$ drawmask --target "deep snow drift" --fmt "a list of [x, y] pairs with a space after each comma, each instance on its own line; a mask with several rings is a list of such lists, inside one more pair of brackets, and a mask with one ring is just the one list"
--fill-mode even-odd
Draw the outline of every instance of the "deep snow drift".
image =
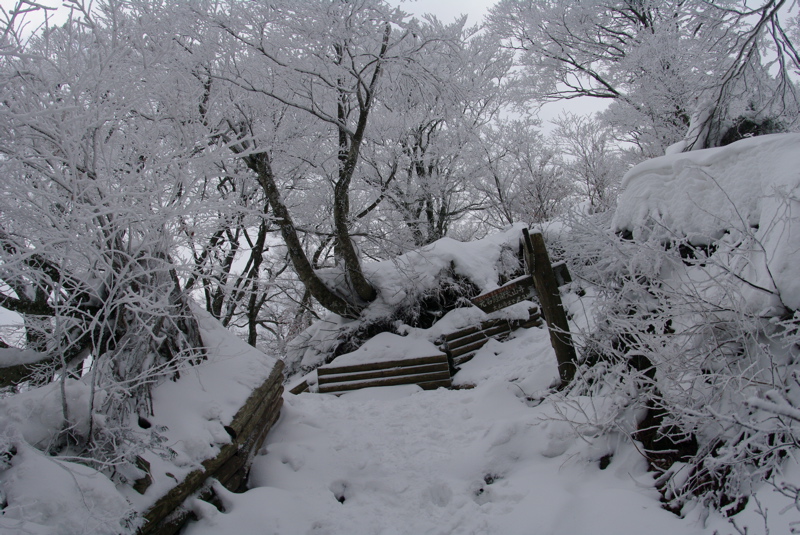
[[[643, 240], [653, 236], [668, 240], [679, 240], [685, 237], [693, 244], [710, 244], [730, 234], [732, 240], [743, 239], [742, 234], [750, 234], [753, 242], [748, 269], [744, 275], [752, 285], [778, 290], [784, 305], [794, 310], [800, 309], [800, 228], [798, 190], [800, 186], [800, 134], [774, 134], [745, 139], [724, 147], [685, 153], [671, 154], [644, 162], [629, 171], [623, 179], [622, 190], [612, 224], [615, 231], [630, 230], [635, 240]], [[752, 293], [749, 298], [764, 307], [772, 305]]]

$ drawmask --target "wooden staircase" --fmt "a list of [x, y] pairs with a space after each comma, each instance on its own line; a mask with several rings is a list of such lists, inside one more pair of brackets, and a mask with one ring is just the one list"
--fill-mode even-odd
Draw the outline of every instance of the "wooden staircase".
[[[529, 308], [529, 318], [525, 320], [493, 319], [443, 336], [440, 346], [441, 352], [430, 356], [358, 364], [338, 365], [334, 362], [316, 369], [320, 393], [330, 393], [339, 394], [350, 391], [371, 387], [416, 384], [425, 389], [432, 389], [451, 386], [453, 374], [457, 371], [458, 367], [472, 359], [477, 351], [491, 339], [503, 340], [515, 329], [542, 326], [542, 320], [538, 307]], [[294, 395], [309, 391], [308, 381], [303, 380], [290, 390]]]
[[445, 335], [440, 347], [448, 356], [454, 368], [456, 368], [472, 359], [477, 351], [481, 348], [491, 339], [501, 340], [508, 336], [515, 329], [522, 328], [539, 327], [542, 323], [541, 315], [538, 308], [534, 307], [529, 310], [529, 318], [525, 320], [513, 320], [497, 319], [484, 321], [477, 325]]
[[317, 369], [319, 387], [319, 393], [338, 393], [371, 387], [416, 384], [425, 389], [432, 389], [451, 386], [451, 374], [447, 356], [444, 352], [432, 356], [361, 364], [338, 366], [332, 364], [321, 367]]

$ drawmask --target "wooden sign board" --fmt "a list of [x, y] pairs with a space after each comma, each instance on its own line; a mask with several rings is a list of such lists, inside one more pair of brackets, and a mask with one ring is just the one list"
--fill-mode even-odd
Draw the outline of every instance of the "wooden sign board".
[[532, 275], [527, 275], [511, 281], [499, 288], [473, 298], [471, 302], [485, 312], [488, 313], [496, 311], [529, 298], [534, 284]]

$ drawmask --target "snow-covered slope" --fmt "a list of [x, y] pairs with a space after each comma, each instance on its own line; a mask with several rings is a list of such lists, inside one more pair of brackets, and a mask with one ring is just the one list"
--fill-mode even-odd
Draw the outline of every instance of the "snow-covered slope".
[[[546, 330], [539, 328], [520, 331], [507, 342], [490, 341], [455, 377], [456, 385], [476, 385], [472, 389], [424, 391], [415, 386], [386, 387], [359, 391], [337, 397], [325, 394], [287, 395], [281, 420], [268, 437], [263, 454], [254, 461], [250, 490], [237, 496], [220, 489], [226, 509], [224, 513], [195, 502], [196, 510], [203, 518], [187, 528], [187, 535], [215, 535], [223, 532], [250, 535], [342, 534], [355, 535], [435, 534], [572, 535], [687, 535], [733, 532], [725, 520], [712, 515], [705, 525], [695, 516], [683, 520], [664, 510], [643, 457], [625, 435], [626, 429], [608, 433], [587, 422], [603, 415], [607, 401], [582, 398], [540, 403], [539, 395], [557, 375], [556, 363]], [[457, 325], [469, 311], [464, 309], [451, 312], [443, 321]], [[431, 333], [417, 329], [407, 336], [423, 340]]]
[[[153, 415], [140, 422], [132, 414], [130, 434], [120, 448], [128, 447], [149, 462], [153, 483], [142, 496], [124, 482], [144, 476], [125, 462], [117, 468], [112, 482], [105, 473], [60, 457], [52, 457], [42, 453], [62, 429], [62, 397], [57, 382], [0, 400], [0, 534], [34, 533], [44, 535], [97, 534], [116, 534], [122, 532], [126, 522], [147, 509], [203, 461], [215, 456], [232, 439], [224, 428], [254, 389], [264, 382], [277, 361], [248, 345], [199, 308], [196, 312], [209, 360], [182, 370], [178, 381], [165, 381], [152, 390]], [[65, 385], [65, 399], [70, 417], [78, 435], [88, 432], [90, 388], [87, 377], [81, 380], [68, 380]], [[10, 450], [17, 453], [9, 458], [2, 454]], [[98, 392], [98, 405], [107, 393]], [[132, 440], [139, 440], [138, 449]]]

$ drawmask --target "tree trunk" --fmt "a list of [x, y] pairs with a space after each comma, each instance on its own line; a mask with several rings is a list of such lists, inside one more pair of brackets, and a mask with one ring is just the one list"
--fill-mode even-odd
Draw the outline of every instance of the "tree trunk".
[[292, 219], [287, 208], [284, 204], [273, 175], [268, 154], [262, 152], [245, 157], [245, 161], [249, 168], [256, 173], [258, 181], [266, 195], [276, 221], [280, 229], [282, 237], [287, 247], [290, 259], [298, 277], [314, 298], [325, 308], [344, 317], [354, 318], [363, 310], [364, 305], [343, 298], [332, 290], [319, 278], [305, 254]]

